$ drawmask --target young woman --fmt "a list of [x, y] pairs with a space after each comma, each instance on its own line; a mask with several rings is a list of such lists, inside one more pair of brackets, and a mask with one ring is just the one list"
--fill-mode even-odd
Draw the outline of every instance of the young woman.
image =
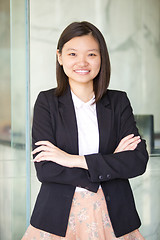
[[131, 106], [125, 92], [117, 91], [108, 89], [110, 77], [110, 62], [105, 41], [100, 31], [93, 24], [86, 22], [74, 22], [65, 29], [59, 39], [57, 50], [57, 88], [41, 92], [38, 97], [35, 104], [32, 134], [33, 140], [33, 155], [38, 179], [42, 183], [31, 219], [31, 223], [22, 240], [31, 239], [58, 240], [62, 239], [71, 240], [113, 240], [117, 239], [130, 240], [140, 240], [144, 239], [138, 230], [141, 224], [136, 209], [130, 185], [128, 179], [144, 174], [148, 158], [145, 141], [140, 138], [134, 119]]

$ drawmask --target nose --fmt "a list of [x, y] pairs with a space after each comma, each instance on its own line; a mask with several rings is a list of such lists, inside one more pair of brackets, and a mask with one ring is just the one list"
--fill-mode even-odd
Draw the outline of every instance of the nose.
[[79, 58], [77, 60], [77, 65], [80, 67], [84, 67], [88, 65], [88, 63], [86, 57], [87, 56], [79, 56]]

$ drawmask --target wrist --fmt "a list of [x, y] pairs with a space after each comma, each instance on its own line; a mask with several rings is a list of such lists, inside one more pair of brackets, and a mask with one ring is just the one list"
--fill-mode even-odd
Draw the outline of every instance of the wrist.
[[73, 157], [73, 167], [76, 167], [83, 168], [87, 170], [88, 168], [85, 157], [83, 156], [76, 155], [72, 155]]

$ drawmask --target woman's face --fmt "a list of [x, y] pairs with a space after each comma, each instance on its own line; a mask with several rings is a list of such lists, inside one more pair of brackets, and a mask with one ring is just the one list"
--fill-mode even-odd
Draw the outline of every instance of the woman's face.
[[99, 45], [92, 35], [86, 35], [82, 36], [73, 38], [64, 44], [64, 45], [60, 54], [57, 50], [58, 59], [59, 63], [63, 66], [63, 69], [65, 73], [68, 77], [70, 85], [77, 83], [80, 84], [88, 84], [92, 86], [93, 86], [93, 80], [97, 75], [99, 72], [101, 64], [101, 59]]

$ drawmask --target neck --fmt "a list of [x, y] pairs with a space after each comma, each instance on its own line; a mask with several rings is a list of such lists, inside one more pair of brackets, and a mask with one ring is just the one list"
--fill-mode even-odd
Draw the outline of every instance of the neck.
[[89, 85], [83, 84], [70, 84], [70, 87], [73, 93], [84, 102], [88, 102], [94, 95], [93, 86], [93, 84], [87, 84]]

